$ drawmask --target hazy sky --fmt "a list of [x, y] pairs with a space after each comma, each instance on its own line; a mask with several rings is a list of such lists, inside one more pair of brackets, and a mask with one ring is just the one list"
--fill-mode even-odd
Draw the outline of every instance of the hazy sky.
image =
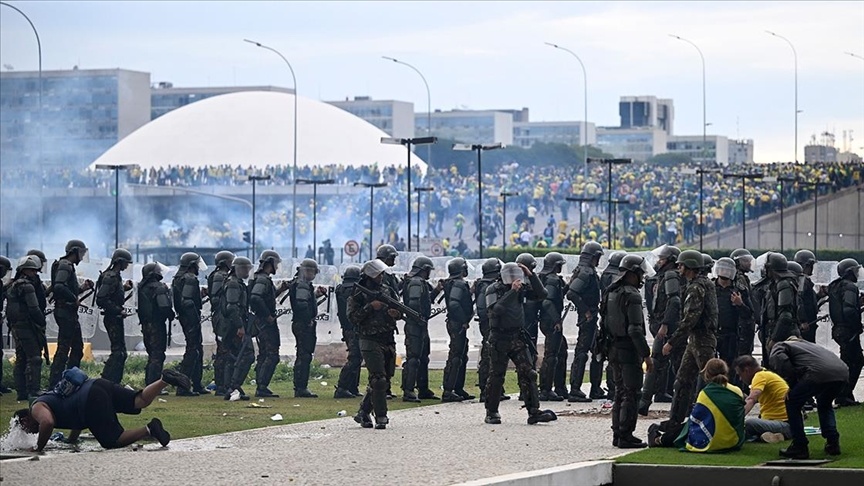
[[[589, 121], [608, 126], [618, 125], [617, 101], [621, 95], [654, 95], [675, 100], [675, 134], [702, 134], [701, 64], [695, 48], [668, 36], [675, 33], [701, 46], [707, 64], [707, 117], [709, 134], [755, 139], [756, 161], [792, 160], [794, 135], [793, 54], [786, 42], [765, 33], [766, 28], [790, 39], [798, 51], [799, 105], [798, 158], [803, 161], [803, 147], [814, 134], [832, 130], [843, 149], [843, 130], [855, 130], [851, 150], [864, 154], [864, 61], [843, 53], [847, 50], [864, 57], [864, 2], [378, 2], [11, 2], [30, 16], [42, 38], [44, 69], [123, 68], [151, 72], [153, 82], [170, 81], [176, 86], [206, 86], [272, 84], [291, 87], [288, 70], [277, 56], [241, 41], [248, 37], [278, 49], [294, 64], [301, 95], [325, 101], [366, 94], [374, 98], [413, 101], [418, 112], [426, 109], [426, 92], [418, 76], [407, 68], [380, 59], [385, 54], [412, 63], [424, 73], [431, 87], [433, 109], [530, 108], [532, 121], [583, 119], [583, 76], [575, 59], [542, 43], [548, 41], [570, 48], [582, 58], [588, 71]], [[0, 61], [22, 71], [37, 68], [35, 40], [24, 19], [7, 7], [0, 7]]]

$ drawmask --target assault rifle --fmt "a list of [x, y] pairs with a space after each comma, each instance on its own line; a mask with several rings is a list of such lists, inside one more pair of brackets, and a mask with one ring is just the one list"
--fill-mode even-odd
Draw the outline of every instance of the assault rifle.
[[386, 304], [388, 308], [400, 311], [403, 315], [412, 319], [426, 324], [428, 320], [422, 317], [418, 312], [386, 294], [385, 292], [372, 290], [358, 283], [355, 283], [354, 287], [369, 297], [369, 302], [377, 300]]
[[[441, 314], [446, 312], [446, 307], [440, 307], [438, 308], [432, 309], [431, 313], [430, 314], [430, 319], [435, 317]], [[479, 317], [476, 319], [474, 320], [479, 320]]]

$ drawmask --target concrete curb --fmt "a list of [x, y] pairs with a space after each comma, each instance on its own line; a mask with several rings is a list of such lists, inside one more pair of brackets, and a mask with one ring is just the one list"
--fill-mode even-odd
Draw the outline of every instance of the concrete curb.
[[568, 486], [572, 485], [587, 486], [602, 486], [612, 484], [613, 480], [613, 469], [614, 461], [588, 461], [550, 468], [510, 474], [461, 483], [457, 486], [478, 486], [487, 485], [510, 486]]

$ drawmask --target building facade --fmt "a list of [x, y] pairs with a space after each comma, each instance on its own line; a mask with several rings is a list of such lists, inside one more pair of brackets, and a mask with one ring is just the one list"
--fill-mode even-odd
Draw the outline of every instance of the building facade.
[[358, 96], [351, 100], [347, 99], [343, 101], [328, 101], [327, 103], [337, 107], [365, 120], [395, 138], [412, 138], [415, 134], [414, 109], [413, 103], [393, 100], [375, 100], [367, 96]]
[[728, 144], [729, 164], [737, 165], [744, 164], [754, 164], [754, 145], [752, 139], [744, 139], [738, 140], [730, 139]]
[[664, 130], [657, 128], [648, 128], [598, 127], [596, 131], [596, 146], [604, 152], [619, 158], [628, 158], [636, 162], [644, 162], [656, 155], [667, 151], [667, 135]]
[[4, 168], [62, 167], [74, 170], [84, 168], [110, 147], [150, 120], [150, 73], [120, 69], [94, 70], [73, 70], [42, 71], [41, 88], [38, 71], [9, 71], [0, 73], [0, 154]]
[[729, 162], [729, 142], [726, 136], [710, 135], [704, 137], [701, 135], [676, 135], [667, 138], [666, 147], [666, 152], [669, 153], [686, 155], [694, 162], [702, 164], [712, 164], [716, 162], [721, 165], [727, 165]]
[[668, 135], [674, 135], [674, 108], [672, 99], [659, 99], [655, 96], [621, 96], [619, 104], [620, 128], [654, 128], [662, 130]]
[[[489, 110], [453, 110], [451, 111], [436, 111], [431, 114], [432, 135], [444, 139], [450, 139], [465, 143], [481, 143], [485, 144], [500, 143], [507, 145], [513, 145], [513, 117], [511, 113]], [[428, 121], [428, 114], [424, 112], [415, 114], [415, 133], [422, 134], [427, 133]]]
[[[529, 148], [536, 143], [554, 143], [570, 145], [596, 145], [597, 137], [595, 125], [591, 123], [586, 124], [581, 121], [551, 121], [547, 122], [514, 122], [513, 144], [520, 147]], [[585, 137], [587, 133], [587, 144]]]
[[249, 91], [272, 91], [293, 94], [295, 90], [272, 86], [212, 87], [191, 87], [175, 88], [171, 82], [159, 82], [152, 86], [150, 91], [151, 107], [150, 119], [153, 120], [173, 110], [204, 99], [224, 94]]

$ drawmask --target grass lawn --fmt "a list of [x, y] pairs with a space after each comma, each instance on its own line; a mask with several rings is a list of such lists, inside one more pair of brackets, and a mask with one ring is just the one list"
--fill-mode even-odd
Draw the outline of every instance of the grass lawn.
[[[724, 453], [705, 454], [681, 452], [676, 449], [662, 448], [650, 448], [618, 458], [617, 462], [624, 463], [691, 465], [714, 466], [756, 466], [771, 460], [783, 459], [778, 453], [779, 449], [789, 446], [790, 441], [778, 444], [746, 443], [740, 451]], [[811, 459], [830, 459], [834, 461], [823, 467], [850, 468], [864, 468], [864, 407], [842, 408], [836, 411], [842, 454], [837, 458], [826, 456], [823, 451], [825, 440], [820, 436], [809, 436]], [[806, 425], [818, 427], [818, 417], [814, 411], [808, 414]]]
[[[344, 409], [350, 417], [355, 414], [362, 398], [334, 400], [333, 393], [340, 369], [314, 367], [310, 376], [322, 378], [310, 380], [309, 389], [320, 396], [316, 399], [294, 399], [290, 367], [281, 362], [270, 388], [280, 398], [266, 399], [261, 403], [253, 396], [250, 401], [229, 402], [213, 395], [198, 397], [178, 397], [173, 394], [161, 397], [165, 402], [156, 401], [139, 415], [119, 415], [122, 425], [127, 428], [142, 426], [153, 417], [159, 417], [174, 439], [202, 436], [286, 424], [333, 418]], [[14, 411], [27, 406], [25, 402], [16, 402], [14, 393], [0, 396], [0, 435], [8, 430], [9, 421]], [[396, 410], [442, 403], [438, 400], [425, 400], [419, 404], [402, 402], [401, 397], [401, 371], [398, 367], [392, 382], [392, 392], [400, 397], [388, 401], [389, 410]], [[128, 381], [135, 387], [143, 386], [143, 378], [139, 377], [137, 369], [140, 363], [134, 362], [127, 363]], [[440, 386], [443, 380], [443, 370], [430, 370], [430, 387], [440, 396]], [[466, 391], [479, 397], [479, 390], [475, 385], [477, 372], [469, 369], [466, 381]], [[518, 393], [518, 387], [515, 371], [509, 370], [504, 388], [510, 393]], [[366, 391], [367, 375], [364, 368], [361, 375], [361, 393]], [[89, 376], [97, 377], [102, 365], [98, 365], [93, 370], [85, 369]], [[248, 385], [243, 388], [250, 394], [254, 394], [255, 385]], [[283, 416], [283, 420], [276, 422], [269, 418], [278, 413]], [[209, 382], [206, 370], [204, 383]], [[263, 408], [252, 408], [258, 404]]]

